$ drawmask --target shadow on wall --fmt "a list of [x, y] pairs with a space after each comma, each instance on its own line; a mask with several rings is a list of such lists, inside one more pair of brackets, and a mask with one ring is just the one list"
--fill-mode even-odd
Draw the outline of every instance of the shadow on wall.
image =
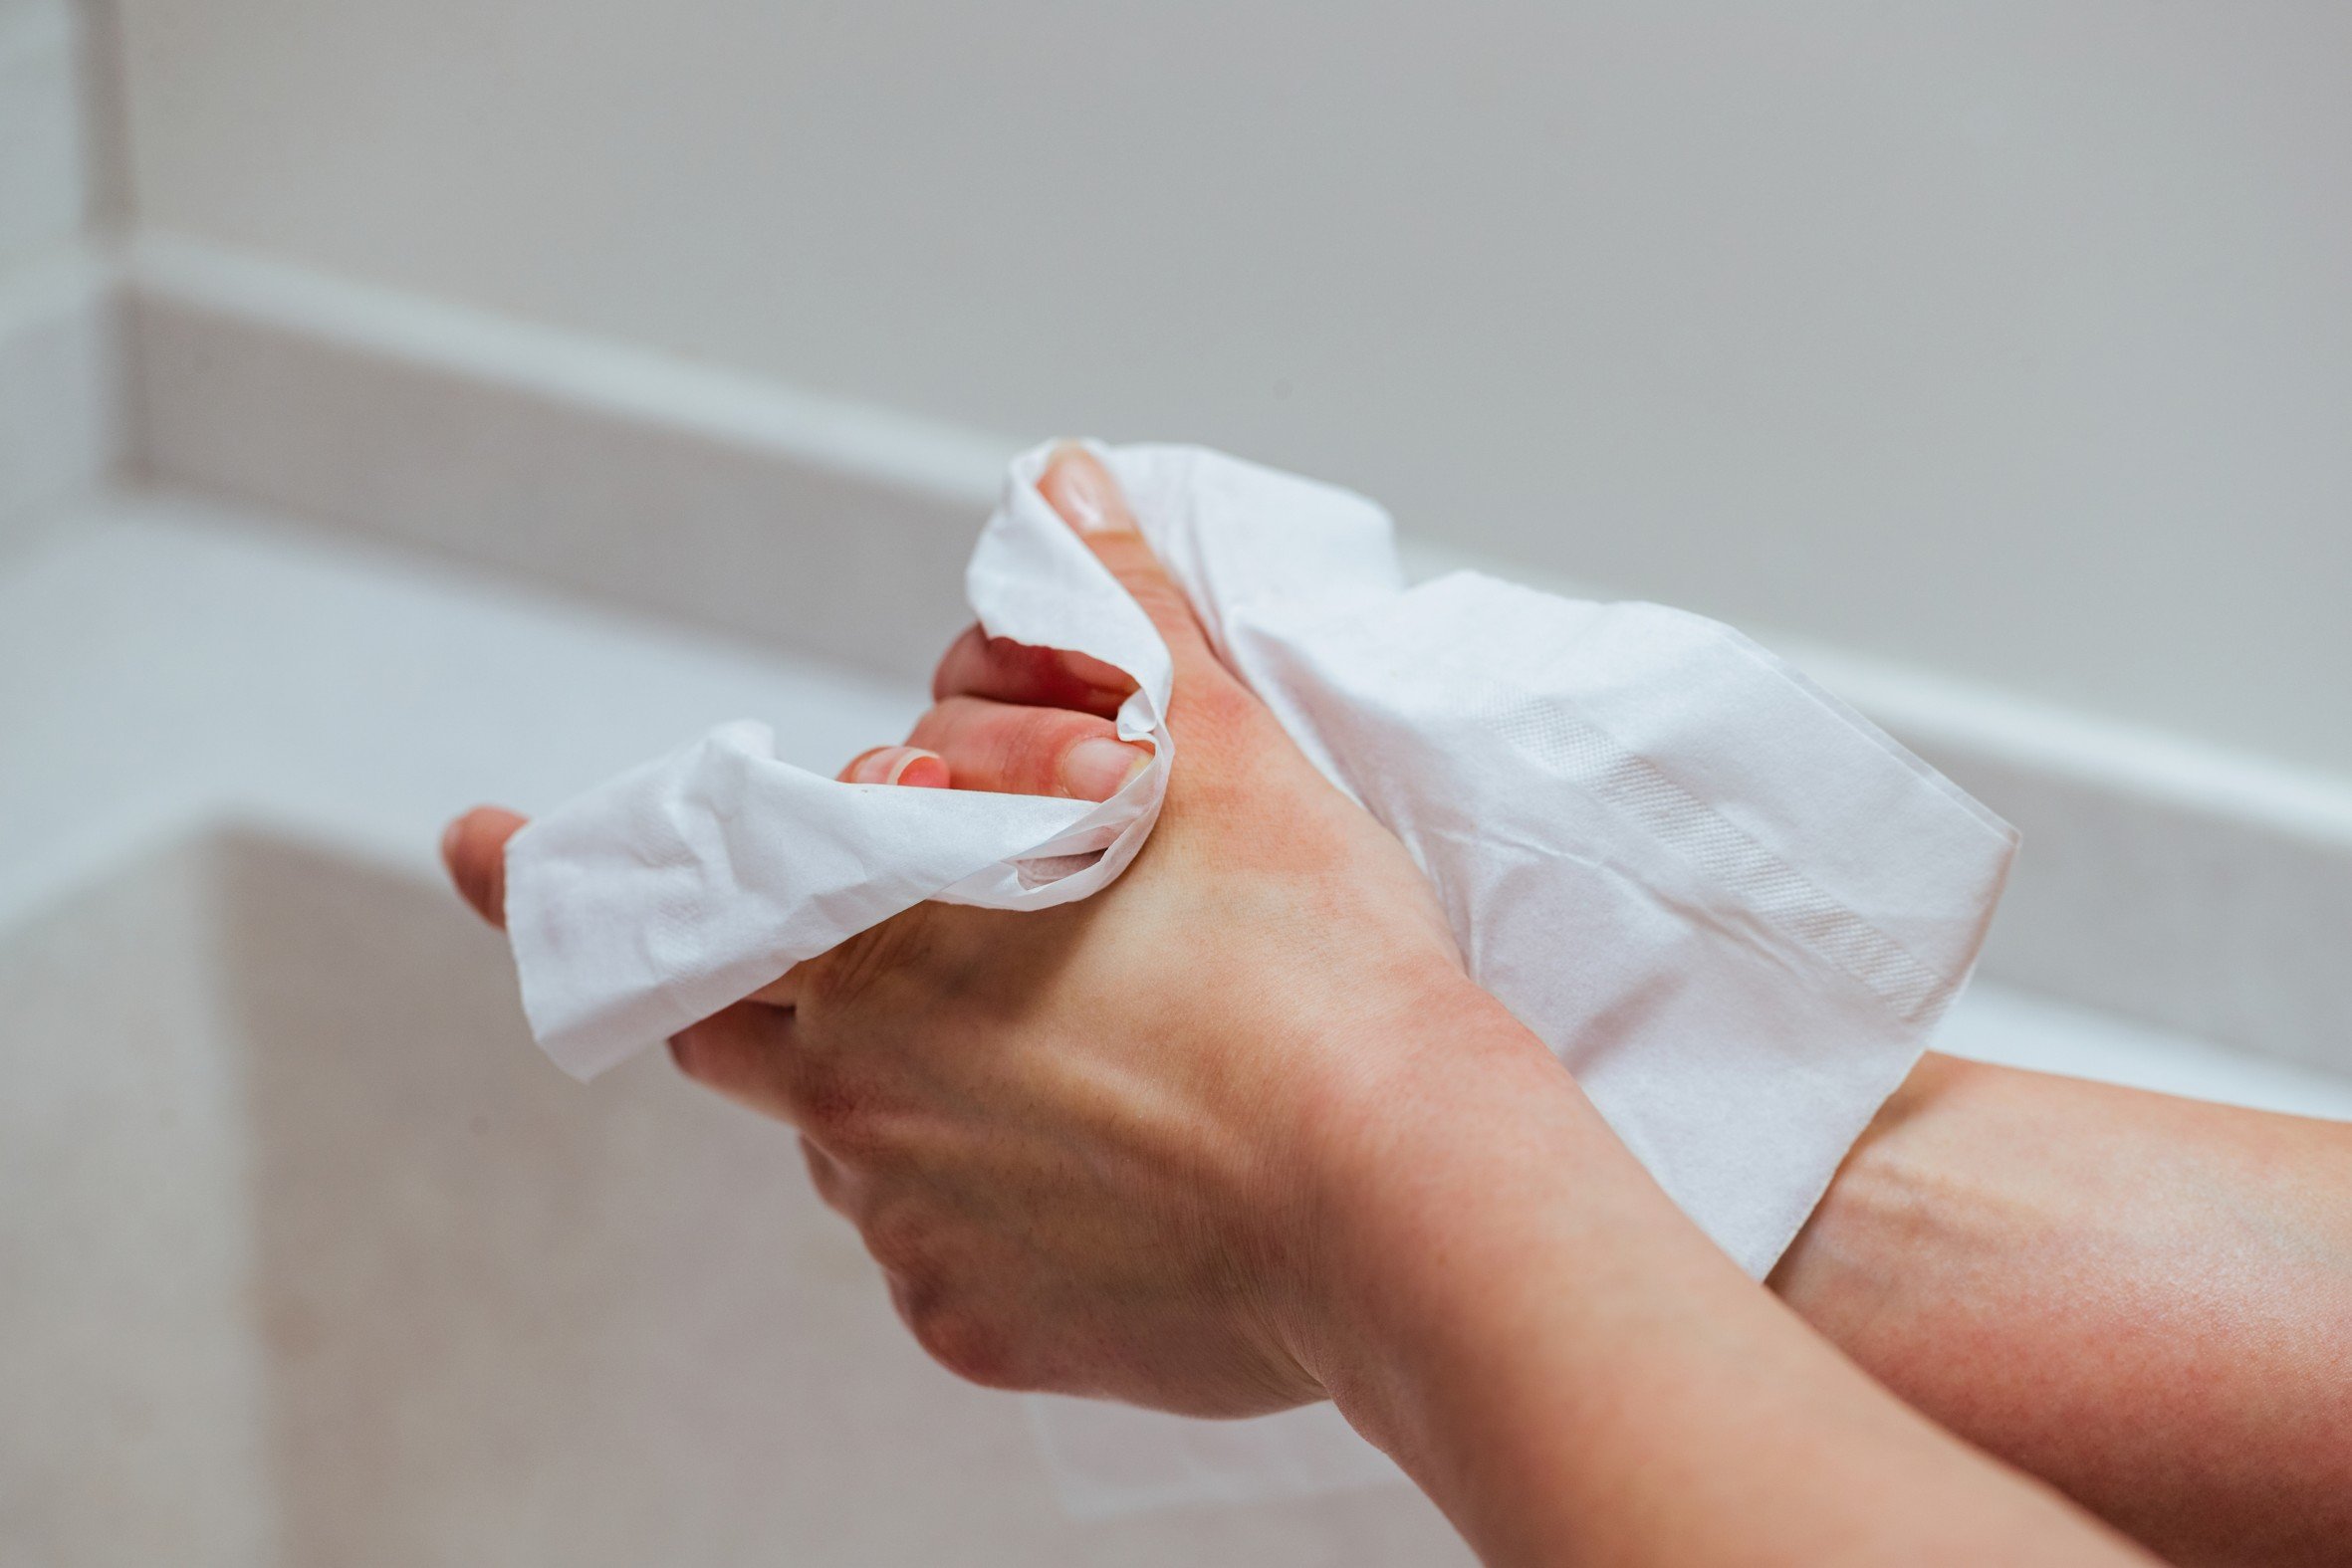
[[1467, 1562], [1428, 1505], [1402, 1489], [1237, 1512], [1074, 1524], [1058, 1513], [1017, 1403], [958, 1384], [928, 1364], [898, 1327], [854, 1235], [810, 1197], [789, 1136], [678, 1081], [656, 1054], [583, 1089], [543, 1061], [522, 1027], [504, 948], [439, 889], [266, 834], [233, 830], [143, 861], [0, 942], [0, 991], [14, 1090], [0, 1119], [0, 1558], [246, 1564], [906, 1562]]

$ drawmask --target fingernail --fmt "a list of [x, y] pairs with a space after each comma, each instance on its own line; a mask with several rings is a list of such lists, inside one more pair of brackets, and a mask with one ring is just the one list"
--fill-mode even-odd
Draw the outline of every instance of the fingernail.
[[945, 787], [948, 783], [948, 765], [936, 754], [919, 748], [897, 746], [876, 748], [855, 758], [843, 777], [850, 783], [887, 785], [900, 784], [921, 787]]
[[1054, 507], [1074, 530], [1082, 534], [1122, 532], [1114, 482], [1093, 454], [1074, 444], [1058, 449], [1049, 464], [1043, 488]]
[[916, 787], [947, 787], [949, 783], [949, 769], [943, 758], [931, 752], [916, 748], [902, 748], [881, 782], [888, 784]]
[[451, 819], [444, 828], [439, 844], [440, 855], [445, 867], [454, 867], [454, 854], [464, 818], [460, 817]]
[[1099, 801], [1109, 798], [1147, 767], [1153, 758], [1151, 749], [1097, 736], [1077, 744], [1065, 754], [1060, 771], [1063, 788], [1070, 797]]

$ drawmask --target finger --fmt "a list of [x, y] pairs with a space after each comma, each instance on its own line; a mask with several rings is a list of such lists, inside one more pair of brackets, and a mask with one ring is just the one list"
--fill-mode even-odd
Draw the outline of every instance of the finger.
[[444, 831], [439, 849], [455, 889], [484, 921], [504, 930], [505, 852], [508, 841], [528, 820], [521, 815], [497, 806], [478, 807], [451, 821]]
[[861, 754], [846, 765], [838, 776], [839, 782], [918, 787], [944, 788], [950, 786], [951, 775], [948, 764], [935, 753], [912, 746], [901, 745], [875, 748]]
[[958, 788], [1107, 800], [1151, 762], [1153, 750], [1117, 740], [1115, 726], [1107, 719], [1058, 708], [1025, 706], [972, 697], [953, 697], [935, 705], [918, 721], [910, 740], [940, 756]]
[[[949, 766], [938, 754], [915, 747], [902, 745], [869, 749], [851, 760], [837, 775], [839, 782], [920, 787], [945, 788], [952, 783]], [[746, 1000], [788, 1009], [797, 1004], [802, 971], [798, 965], [753, 994]]]
[[1072, 444], [1056, 452], [1039, 482], [1040, 492], [1144, 609], [1169, 646], [1180, 673], [1196, 672], [1215, 665], [1214, 655], [1186, 597], [1153, 555], [1112, 475], [1091, 452]]
[[1025, 644], [1009, 638], [990, 638], [977, 626], [971, 626], [951, 645], [935, 672], [932, 689], [934, 701], [956, 696], [978, 696], [1004, 702], [1065, 709], [1112, 718], [1136, 684], [1117, 668], [1087, 655]]
[[791, 1011], [753, 1002], [739, 1003], [676, 1033], [668, 1042], [673, 1059], [686, 1077], [752, 1110], [782, 1120], [792, 1121], [788, 1082], [793, 1023]]

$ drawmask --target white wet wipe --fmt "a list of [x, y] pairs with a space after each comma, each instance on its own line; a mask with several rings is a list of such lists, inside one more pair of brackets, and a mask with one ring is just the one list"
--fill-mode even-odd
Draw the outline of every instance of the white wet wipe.
[[[1192, 447], [1097, 448], [1217, 648], [1321, 770], [1399, 836], [1438, 891], [1474, 978], [1544, 1038], [1668, 1194], [1753, 1276], [1768, 1272], [1970, 974], [2017, 842], [2011, 828], [1806, 678], [1727, 626], [1655, 604], [1567, 600], [1467, 571], [1404, 588], [1384, 513], [1356, 495]], [[1118, 733], [1155, 749], [1153, 763], [1107, 802], [840, 784], [777, 761], [766, 726], [741, 721], [593, 789], [522, 830], [507, 851], [507, 916], [528, 1015], [541, 1044], [565, 1069], [586, 1078], [774, 981], [790, 967], [925, 899], [1029, 910], [1088, 896], [1117, 878], [1152, 830], [1176, 754], [1165, 726], [1171, 661], [1152, 624], [1036, 490], [1050, 447], [1018, 457], [968, 569], [969, 600], [989, 634], [1095, 656], [1135, 679]], [[1395, 1474], [1326, 1405], [1244, 1422], [1201, 1422], [1085, 1401], [1039, 1398], [1039, 1427], [1065, 1499], [1086, 1512], [1174, 1501], [1293, 1496]]]

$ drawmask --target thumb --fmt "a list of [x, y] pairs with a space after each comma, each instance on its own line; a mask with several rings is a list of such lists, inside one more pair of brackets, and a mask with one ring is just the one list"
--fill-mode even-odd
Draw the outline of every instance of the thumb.
[[1074, 444], [1057, 450], [1038, 483], [1041, 494], [1090, 549], [1150, 618], [1169, 647], [1179, 673], [1198, 675], [1221, 667], [1184, 593], [1156, 560], [1113, 476], [1091, 452]]
[[458, 892], [481, 918], [493, 926], [504, 930], [505, 874], [504, 855], [508, 840], [525, 824], [525, 818], [504, 808], [485, 806], [471, 810], [446, 826], [441, 843], [442, 859]]

